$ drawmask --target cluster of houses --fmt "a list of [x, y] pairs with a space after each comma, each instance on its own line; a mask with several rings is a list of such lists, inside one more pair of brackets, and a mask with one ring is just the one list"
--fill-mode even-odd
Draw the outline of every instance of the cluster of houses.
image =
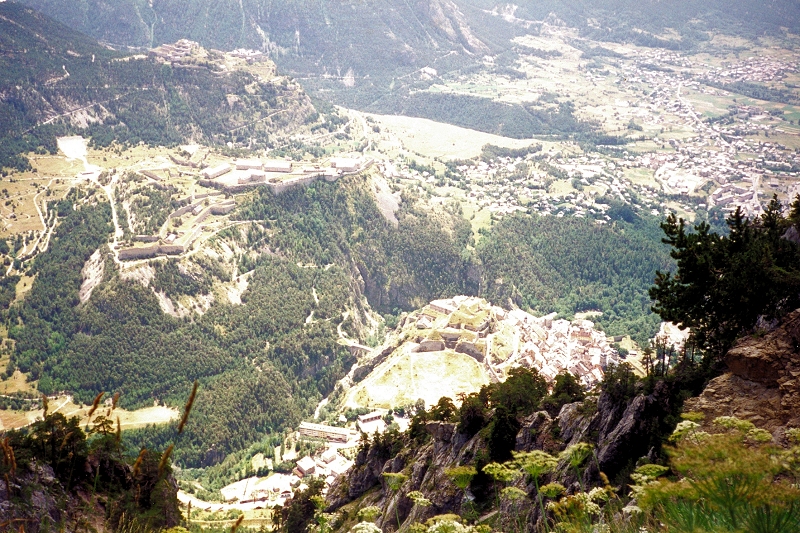
[[250, 477], [231, 484], [221, 489], [221, 493], [226, 503], [222, 505], [211, 506], [208, 510], [235, 508], [241, 510], [262, 509], [270, 507], [280, 507], [298, 491], [304, 490], [310, 477], [321, 478], [324, 482], [323, 495], [336, 478], [345, 473], [353, 466], [354, 461], [342, 455], [342, 450], [357, 447], [362, 432], [371, 435], [385, 431], [387, 427], [384, 411], [376, 411], [358, 416], [356, 422], [357, 430], [349, 428], [309, 422], [302, 422], [298, 428], [294, 438], [320, 439], [327, 442], [324, 450], [313, 455], [306, 455], [296, 460], [291, 473], [273, 473], [266, 477]]
[[163, 44], [150, 50], [149, 55], [159, 61], [173, 63], [191, 55], [200, 45], [196, 42], [186, 39], [182, 39], [173, 44]]
[[555, 319], [555, 313], [540, 318], [518, 309], [510, 311], [488, 304], [485, 300], [473, 297], [459, 296], [450, 299], [433, 301], [414, 316], [419, 333], [417, 352], [429, 352], [450, 349], [472, 356], [483, 365], [493, 380], [502, 380], [507, 371], [518, 366], [537, 369], [551, 383], [559, 373], [566, 371], [576, 375], [587, 388], [602, 380], [604, 368], [609, 364], [619, 364], [619, 355], [612, 347], [613, 339], [608, 339], [604, 333], [595, 329], [592, 321]]
[[[352, 466], [354, 462], [340, 454], [337, 445], [347, 443], [349, 447], [357, 442], [357, 434], [345, 429], [321, 424], [302, 423], [297, 435], [328, 440], [329, 446], [322, 452], [313, 456], [307, 455], [297, 460], [291, 473], [273, 473], [266, 477], [252, 477], [238, 481], [224, 487], [220, 491], [227, 505], [232, 505], [241, 510], [281, 507], [297, 491], [301, 491], [307, 488], [307, 480], [313, 476], [324, 480], [326, 491], [335, 478], [347, 472]], [[347, 435], [347, 440], [341, 441], [335, 430], [343, 430]]]
[[[672, 57], [659, 57], [661, 64], [696, 67], [699, 73], [690, 75], [665, 69], [657, 70], [641, 68], [642, 60], [633, 63], [626, 74], [639, 77], [639, 81], [654, 88], [647, 98], [649, 103], [642, 106], [647, 113], [646, 125], [664, 124], [662, 110], [675, 115], [695, 131], [697, 135], [684, 138], [678, 137], [656, 142], [668, 143], [675, 151], [644, 154], [634, 160], [632, 165], [626, 161], [622, 165], [646, 167], [656, 170], [670, 164], [688, 179], [683, 183], [676, 183], [667, 193], [692, 194], [692, 186], [705, 179], [714, 181], [723, 187], [722, 191], [715, 190], [705, 202], [710, 208], [716, 205], [731, 210], [741, 206], [748, 215], [760, 214], [762, 201], [757, 196], [767, 187], [780, 194], [788, 194], [800, 168], [800, 154], [769, 139], [770, 135], [788, 133], [780, 123], [783, 119], [780, 115], [774, 116], [760, 107], [751, 105], [737, 105], [731, 108], [731, 117], [721, 121], [710, 121], [700, 116], [689, 102], [680, 95], [681, 89], [690, 89], [707, 94], [722, 96], [725, 92], [702, 84], [704, 80], [726, 83], [733, 81], [766, 82], [782, 79], [788, 73], [797, 70], [792, 64], [772, 58], [750, 58], [725, 68], [710, 68], [693, 62], [677, 53], [670, 53]], [[659, 52], [640, 52], [643, 57], [652, 60]]]
[[267, 57], [262, 51], [249, 49], [240, 48], [227, 53], [232, 57], [243, 59], [250, 63], [251, 63], [267, 59]]
[[570, 321], [554, 318], [555, 314], [537, 317], [520, 310], [513, 310], [506, 313], [504, 320], [519, 332], [518, 347], [505, 363], [506, 367], [516, 365], [537, 369], [548, 381], [552, 381], [560, 372], [568, 372], [578, 377], [584, 386], [591, 387], [602, 381], [606, 365], [620, 363], [618, 352], [612, 348], [613, 339], [609, 339], [604, 333], [595, 329], [591, 321], [583, 319]]
[[724, 82], [731, 81], [770, 82], [784, 79], [788, 73], [797, 71], [796, 63], [794, 64], [768, 57], [750, 57], [745, 60], [739, 61], [723, 67], [719, 67], [709, 72], [712, 79], [717, 78]]
[[348, 471], [353, 466], [353, 461], [341, 456], [335, 449], [329, 448], [322, 453], [315, 457], [309, 456], [305, 456], [297, 461], [293, 474], [301, 479], [311, 476], [320, 477], [324, 479], [326, 486], [330, 485], [336, 477]]

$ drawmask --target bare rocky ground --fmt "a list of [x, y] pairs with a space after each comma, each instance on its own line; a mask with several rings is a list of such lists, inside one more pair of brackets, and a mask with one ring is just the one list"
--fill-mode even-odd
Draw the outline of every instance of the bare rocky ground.
[[92, 255], [83, 267], [81, 274], [82, 274], [83, 282], [79, 291], [79, 298], [82, 303], [87, 301], [90, 297], [93, 291], [102, 281], [105, 270], [105, 264], [99, 248]]
[[751, 336], [743, 339], [729, 351], [725, 360], [730, 371], [711, 381], [701, 396], [687, 400], [686, 410], [702, 412], [706, 415], [706, 424], [718, 416], [733, 416], [752, 422], [755, 426], [770, 431], [777, 442], [782, 442], [785, 429], [800, 426], [800, 310], [796, 310], [788, 316], [780, 326], [762, 336]]

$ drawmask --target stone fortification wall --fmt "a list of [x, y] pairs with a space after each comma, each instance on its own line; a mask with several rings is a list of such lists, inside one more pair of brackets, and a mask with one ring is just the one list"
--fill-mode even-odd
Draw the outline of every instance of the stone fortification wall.
[[149, 170], [140, 170], [139, 173], [146, 177], [154, 180], [159, 182], [164, 180], [162, 178], [153, 172]]
[[313, 175], [304, 176], [280, 182], [268, 182], [267, 185], [272, 193], [276, 195], [298, 186], [307, 186], [316, 182], [320, 176], [319, 174], [311, 174]]
[[211, 213], [215, 215], [224, 215], [229, 213], [235, 208], [236, 204], [234, 200], [229, 200], [224, 202], [223, 202], [212, 205], [210, 208]]
[[[241, 192], [261, 186], [266, 185], [274, 195], [278, 195], [286, 191], [299, 186], [307, 186], [313, 184], [321, 178], [328, 182], [334, 182], [338, 180], [341, 175], [335, 174], [325, 174], [321, 172], [296, 177], [283, 181], [269, 181], [276, 178], [269, 179], [265, 182], [230, 184], [232, 185], [223, 184], [211, 179], [201, 179], [197, 181], [199, 185], [229, 192]], [[358, 173], [354, 171], [352, 174]]]
[[123, 249], [119, 251], [118, 255], [120, 260], [130, 260], [150, 258], [162, 255], [180, 255], [185, 251], [184, 247], [180, 245], [157, 245], [155, 246]]
[[203, 200], [199, 200], [180, 208], [175, 211], [169, 215], [169, 219], [175, 218], [192, 211], [203, 203]]
[[212, 192], [194, 195], [194, 197], [193, 197], [195, 201], [215, 196], [219, 196], [223, 194], [220, 192], [214, 191], [216, 192]]
[[197, 225], [203, 223], [208, 217], [208, 216], [212, 214], [212, 209], [209, 207], [202, 211], [201, 213], [195, 221], [194, 224]]
[[192, 168], [198, 168], [200, 164], [194, 162], [176, 157], [172, 155], [169, 155], [170, 160], [175, 164], [180, 166], [184, 166]]

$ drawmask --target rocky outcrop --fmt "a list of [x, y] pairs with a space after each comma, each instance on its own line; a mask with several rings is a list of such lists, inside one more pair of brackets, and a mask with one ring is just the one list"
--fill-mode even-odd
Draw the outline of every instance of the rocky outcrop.
[[[671, 400], [673, 394], [665, 383], [659, 382], [651, 394], [639, 394], [627, 399], [615, 399], [607, 393], [600, 394], [594, 411], [591, 401], [564, 405], [555, 421], [559, 426], [559, 437], [567, 447], [582, 442], [594, 442], [596, 460], [586, 474], [586, 481], [590, 482], [599, 472], [603, 472], [612, 480], [632, 461], [649, 454], [653, 445], [654, 428], [660, 426], [672, 409]], [[536, 444], [544, 449], [544, 443]]]
[[[639, 383], [636, 394], [621, 387], [582, 402], [564, 405], [555, 418], [543, 411], [532, 414], [521, 421], [515, 444], [516, 451], [544, 450], [555, 455], [576, 443], [587, 442], [594, 444], [593, 456], [578, 473], [563, 460], [547, 481], [558, 481], [572, 492], [599, 484], [601, 471], [614, 483], [624, 483], [625, 473], [642, 457], [655, 462], [662, 436], [672, 430], [669, 422], [678, 409], [679, 385], [660, 380], [647, 395]], [[455, 466], [473, 464], [478, 456], [488, 452], [481, 433], [471, 438], [458, 433], [455, 423], [429, 422], [425, 426], [432, 439], [422, 446], [407, 445], [391, 458], [385, 444], [371, 446], [360, 454], [357, 466], [349, 477], [337, 480], [328, 497], [331, 511], [358, 498], [361, 506], [378, 505], [383, 515], [378, 524], [383, 531], [397, 531], [399, 518], [401, 528], [438, 514], [462, 512], [474, 496], [479, 498], [491, 493], [492, 485], [472, 486], [466, 490], [458, 489], [447, 475], [447, 469]], [[800, 313], [800, 309], [785, 319], [781, 325], [764, 335], [742, 339], [726, 356], [730, 371], [710, 382], [700, 397], [686, 400], [684, 410], [705, 411], [707, 424], [716, 417], [726, 415], [745, 419], [771, 431], [780, 444], [785, 426], [800, 426]], [[520, 511], [501, 508], [501, 517], [523, 512], [527, 524], [536, 524], [540, 510], [534, 505]], [[390, 490], [383, 476], [387, 472], [403, 472], [407, 477], [398, 491]], [[420, 491], [433, 502], [429, 508], [416, 505], [405, 496], [412, 491]], [[529, 494], [536, 492], [533, 484], [520, 477], [512, 483]]]
[[[348, 476], [336, 479], [328, 494], [329, 511], [335, 510], [358, 498], [360, 506], [377, 505], [383, 512], [378, 524], [384, 531], [396, 531], [398, 517], [401, 524], [423, 522], [432, 516], [448, 513], [461, 513], [473, 496], [468, 490], [459, 489], [447, 475], [448, 469], [456, 466], [474, 464], [476, 456], [487, 453], [486, 444], [481, 434], [471, 437], [459, 433], [456, 424], [444, 422], [427, 422], [425, 429], [432, 439], [422, 446], [405, 445], [393, 458], [389, 452], [393, 445], [386, 442], [374, 443], [359, 453], [355, 467]], [[556, 419], [544, 411], [534, 413], [522, 420], [515, 444], [516, 451], [544, 450], [555, 455], [568, 446], [580, 442], [596, 442], [596, 459], [583, 474], [583, 484], [588, 486], [598, 480], [598, 472], [602, 471], [612, 479], [630, 463], [650, 452], [654, 423], [659, 424], [670, 411], [670, 390], [663, 384], [656, 387], [652, 394], [614, 401], [609, 395], [601, 395], [596, 404], [591, 401], [564, 405]], [[580, 487], [574, 471], [562, 463], [555, 477], [566, 486]], [[390, 490], [382, 474], [402, 472], [407, 477], [398, 491]], [[413, 491], [421, 491], [432, 502], [430, 507], [415, 506], [405, 495]], [[534, 485], [527, 485], [524, 477], [514, 482], [529, 493], [535, 490]], [[529, 518], [536, 521], [539, 510], [534, 508], [527, 510]], [[484, 486], [480, 492], [492, 491], [490, 486]]]
[[[447, 474], [447, 470], [452, 467], [473, 462], [475, 455], [480, 451], [485, 451], [485, 446], [481, 438], [477, 436], [470, 438], [458, 432], [455, 424], [442, 422], [428, 422], [425, 430], [433, 437], [423, 446], [406, 447], [393, 457], [388, 458], [384, 444], [373, 444], [367, 450], [362, 449], [350, 474], [337, 479], [330, 488], [327, 498], [328, 510], [335, 510], [360, 497], [361, 506], [375, 505], [382, 509], [382, 518], [377, 522], [383, 531], [396, 531], [398, 517], [401, 524], [406, 523], [422, 522], [434, 516], [449, 513], [459, 513], [466, 493], [457, 488]], [[403, 472], [407, 477], [398, 491], [391, 490], [382, 474]], [[421, 491], [432, 501], [429, 507], [416, 506], [406, 495], [413, 491]]]
[[769, 431], [773, 433], [784, 425], [781, 420], [773, 415], [780, 411], [781, 397], [778, 387], [768, 387], [759, 383], [743, 379], [729, 372], [712, 380], [706, 387], [701, 396], [687, 400], [684, 406], [686, 411], [695, 411], [705, 413], [707, 423], [720, 416], [732, 416], [753, 422], [756, 426]]
[[[0, 482], [0, 521], [6, 524], [14, 524], [14, 529], [19, 528], [18, 524], [24, 525], [24, 531], [32, 533], [54, 527], [57, 523], [65, 531], [74, 531], [78, 529], [78, 517], [69, 512], [70, 509], [78, 509], [85, 503], [79, 498], [67, 493], [55, 476], [52, 467], [31, 462], [30, 466], [16, 476]], [[65, 499], [67, 504], [62, 504]]]
[[685, 409], [705, 413], [707, 422], [719, 416], [734, 416], [753, 422], [756, 426], [767, 430], [778, 436], [783, 427], [800, 427], [800, 310], [796, 310], [786, 317], [780, 326], [761, 336], [752, 336], [741, 339], [727, 354], [724, 361], [730, 371], [711, 381], [699, 397], [686, 400]]

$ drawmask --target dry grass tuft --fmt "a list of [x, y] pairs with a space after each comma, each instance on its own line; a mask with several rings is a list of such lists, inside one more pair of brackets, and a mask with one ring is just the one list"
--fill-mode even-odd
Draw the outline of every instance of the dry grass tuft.
[[174, 444], [170, 444], [167, 448], [163, 454], [161, 459], [159, 463], [158, 472], [158, 476], [161, 477], [165, 470], [169, 461], [169, 458], [174, 448]]
[[105, 393], [106, 392], [100, 392], [95, 398], [94, 400], [91, 408], [87, 414], [87, 418], [88, 416], [89, 420], [97, 409], [101, 400]]
[[192, 408], [193, 404], [195, 400], [198, 387], [198, 381], [195, 379], [191, 393], [187, 402], [185, 406], [183, 415], [178, 427], [178, 433], [181, 434], [187, 421]]
[[231, 533], [235, 533], [242, 523], [245, 515], [241, 514], [231, 528]]
[[133, 477], [137, 477], [142, 462], [144, 458], [147, 453], [147, 448], [142, 448], [133, 466]]

